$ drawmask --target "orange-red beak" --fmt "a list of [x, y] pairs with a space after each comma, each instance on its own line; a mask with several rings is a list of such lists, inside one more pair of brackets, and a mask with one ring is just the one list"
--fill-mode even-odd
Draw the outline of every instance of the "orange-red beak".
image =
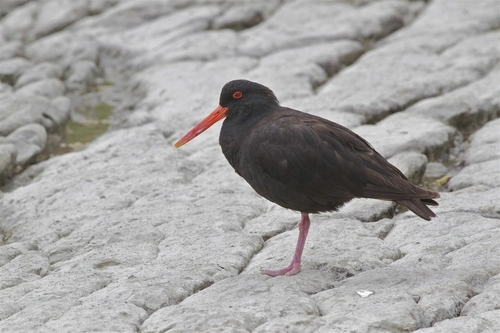
[[223, 107], [219, 105], [217, 108], [198, 124], [194, 127], [173, 145], [178, 148], [190, 141], [202, 133], [214, 124], [220, 120], [226, 117], [226, 112], [228, 109], [227, 107]]

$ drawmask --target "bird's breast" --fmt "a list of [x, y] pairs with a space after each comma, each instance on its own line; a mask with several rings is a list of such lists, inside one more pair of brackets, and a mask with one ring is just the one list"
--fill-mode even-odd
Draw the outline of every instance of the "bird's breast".
[[223, 153], [226, 158], [232, 167], [239, 173], [240, 165], [241, 155], [245, 148], [243, 141], [241, 138], [241, 131], [237, 127], [229, 125], [226, 119], [221, 129], [219, 139], [219, 143], [221, 147]]

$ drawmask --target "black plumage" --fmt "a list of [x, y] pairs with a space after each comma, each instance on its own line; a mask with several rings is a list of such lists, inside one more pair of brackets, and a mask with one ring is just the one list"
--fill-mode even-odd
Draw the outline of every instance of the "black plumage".
[[[428, 220], [435, 215], [426, 205], [438, 205], [433, 199], [438, 198], [440, 194], [422, 188], [409, 182], [405, 175], [374, 150], [368, 142], [347, 128], [323, 118], [280, 106], [273, 92], [265, 86], [245, 80], [237, 80], [227, 83], [222, 89], [219, 108], [176, 143], [177, 147], [189, 141], [217, 121], [225, 117], [219, 139], [224, 155], [239, 175], [243, 177], [258, 194], [283, 207], [301, 212], [302, 216], [301, 224], [307, 224], [305, 235], [301, 235], [304, 243], [309, 225], [308, 213], [316, 213], [335, 210], [354, 198], [370, 198], [395, 201], [409, 209], [422, 218]], [[302, 251], [298, 243], [294, 262], [287, 269], [264, 272], [271, 275], [294, 274], [300, 270], [300, 258]]]

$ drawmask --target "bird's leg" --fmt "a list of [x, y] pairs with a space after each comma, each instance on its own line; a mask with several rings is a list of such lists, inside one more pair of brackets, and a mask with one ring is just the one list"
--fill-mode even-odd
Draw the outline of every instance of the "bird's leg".
[[262, 273], [272, 276], [287, 275], [287, 276], [297, 274], [301, 269], [301, 259], [305, 243], [310, 225], [310, 221], [309, 217], [307, 213], [301, 213], [301, 220], [299, 224], [299, 235], [296, 247], [294, 256], [289, 266], [285, 268], [278, 270], [261, 270]]

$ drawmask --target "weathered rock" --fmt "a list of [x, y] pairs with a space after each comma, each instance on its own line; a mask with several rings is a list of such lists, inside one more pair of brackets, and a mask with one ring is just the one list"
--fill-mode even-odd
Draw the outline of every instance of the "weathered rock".
[[19, 127], [28, 124], [40, 121], [43, 107], [39, 108], [41, 100], [37, 100], [33, 101], [26, 98], [22, 99], [13, 94], [4, 94], [0, 96], [0, 135], [6, 136]]
[[432, 162], [427, 164], [427, 167], [425, 171], [425, 177], [434, 178], [442, 177], [443, 176], [447, 173], [448, 169], [446, 166], [441, 163], [437, 162]]
[[[413, 8], [404, 2], [376, 2], [360, 7], [347, 3], [335, 3], [331, 4], [320, 2], [311, 3], [299, 2], [291, 2], [283, 5], [269, 19], [253, 29], [242, 32], [243, 42], [239, 48], [241, 53], [256, 56], [260, 56], [274, 52], [281, 49], [292, 48], [321, 41], [380, 39], [402, 26], [405, 19], [414, 15]], [[290, 24], [290, 22], [301, 22], [301, 24]]]
[[480, 294], [473, 297], [463, 307], [461, 312], [461, 316], [473, 316], [479, 314], [497, 310], [498, 305], [500, 302], [500, 274], [491, 277], [486, 284]]
[[[334, 331], [377, 332], [395, 332], [414, 331], [425, 324], [423, 311], [414, 300], [411, 295], [404, 291], [383, 290], [379, 289], [372, 295], [363, 299], [357, 294], [355, 289], [351, 288], [347, 289], [335, 289], [315, 295], [313, 299], [318, 300], [322, 321], [321, 329]], [[384, 304], [388, 304], [395, 305], [388, 309]]]
[[30, 0], [4, 0], [0, 5], [0, 16], [4, 16], [3, 15], [8, 13], [18, 6], [19, 6], [29, 1]]
[[482, 185], [494, 188], [500, 187], [500, 169], [499, 165], [500, 161], [500, 153], [498, 149], [500, 148], [500, 123], [498, 119], [490, 122], [472, 136], [470, 145], [465, 152], [465, 156], [467, 165], [449, 181], [448, 186], [451, 190], [459, 190], [471, 186]]
[[[80, 284], [85, 280], [86, 288], [78, 287], [80, 292], [87, 296], [96, 290], [103, 288], [100, 281], [104, 279], [109, 280], [110, 272], [118, 268], [122, 270], [124, 281], [128, 281], [126, 287], [119, 283], [112, 286], [117, 300], [123, 300], [123, 297], [129, 298], [133, 294], [134, 303], [143, 307], [156, 308], [165, 303], [175, 303], [189, 295], [194, 288], [200, 288], [213, 278], [215, 274], [220, 274], [220, 279], [237, 273], [248, 256], [256, 250], [255, 236], [248, 236], [238, 232], [240, 228], [239, 223], [233, 219], [214, 225], [210, 223], [204, 224], [208, 229], [200, 234], [187, 234], [182, 238], [172, 238], [173, 225], [165, 224], [165, 229], [159, 226], [163, 223], [163, 213], [158, 211], [158, 220], [154, 223], [159, 229], [147, 223], [138, 229], [139, 224], [134, 219], [130, 221], [125, 229], [121, 218], [109, 220], [98, 220], [94, 226], [86, 225], [85, 219], [80, 221], [84, 223], [80, 226], [76, 221], [86, 214], [90, 207], [96, 204], [105, 211], [121, 210], [130, 207], [149, 210], [150, 205], [157, 200], [146, 199], [153, 193], [147, 189], [149, 181], [144, 183], [144, 188], [135, 188], [130, 194], [118, 193], [113, 190], [109, 191], [106, 188], [118, 179], [110, 178], [105, 182], [109, 184], [104, 187], [102, 181], [108, 172], [104, 169], [111, 156], [115, 155], [116, 167], [124, 171], [131, 166], [120, 163], [118, 156], [129, 156], [132, 146], [141, 147], [140, 151], [151, 151], [137, 160], [137, 166], [148, 164], [147, 160], [166, 155], [164, 151], [173, 149], [164, 144], [164, 137], [150, 126], [148, 129], [137, 129], [139, 132], [118, 131], [92, 148], [91, 155], [102, 156], [102, 162], [91, 161], [87, 168], [80, 168], [66, 167], [74, 164], [75, 160], [70, 154], [54, 160], [59, 160], [68, 172], [75, 172], [73, 177], [67, 178], [63, 176], [60, 180], [70, 181], [74, 185], [62, 184], [62, 188], [68, 189], [75, 186], [84, 188], [93, 187], [92, 194], [86, 199], [75, 192], [68, 199], [77, 203], [83, 210], [73, 212], [71, 217], [76, 219], [68, 224], [66, 219], [59, 220], [64, 223], [55, 229], [40, 233], [36, 232], [31, 234], [29, 225], [20, 226], [16, 224], [14, 219], [8, 218], [3, 221], [5, 227], [12, 231], [11, 242], [19, 241], [18, 236], [24, 238], [27, 232], [31, 237], [38, 233], [40, 236], [38, 245], [43, 248], [63, 272], [44, 279], [34, 287], [37, 291], [31, 294], [34, 299], [28, 299], [20, 305], [24, 310], [19, 315], [39, 316], [32, 312], [32, 305], [40, 296], [56, 305], [62, 295], [74, 288], [75, 283]], [[172, 252], [168, 251], [158, 253], [156, 249], [159, 243], [165, 241], [175, 247], [180, 246], [186, 248], [192, 245], [198, 247], [199, 243], [193, 239], [200, 237], [206, 237], [210, 234], [215, 237], [200, 254], [215, 251], [221, 253], [221, 249], [232, 249], [226, 247], [227, 243], [234, 243], [234, 251], [227, 252], [222, 256], [215, 258], [213, 263], [206, 265], [194, 266], [190, 264], [181, 268], [175, 258], [180, 254], [176, 251]], [[88, 318], [91, 322], [96, 323], [96, 308], [87, 303], [80, 309], [75, 307], [74, 311], [68, 312], [68, 308], [76, 305], [74, 301], [67, 299], [65, 305], [52, 308], [44, 307], [46, 311], [43, 316], [58, 313], [67, 313], [67, 319], [77, 315], [81, 318]], [[161, 270], [152, 270], [136, 271], [132, 274], [138, 278], [132, 278], [130, 269], [136, 270], [127, 264], [132, 257], [137, 259], [136, 265], [144, 260], [157, 262], [161, 267], [171, 267], [172, 272], [178, 269], [178, 273], [165, 275]], [[78, 252], [84, 251], [87, 245], [86, 234], [91, 231], [96, 234], [91, 243], [97, 246], [104, 246], [103, 250], [86, 257], [85, 262], [80, 262]], [[65, 189], [61, 192], [57, 191], [50, 195], [47, 193], [33, 192], [34, 198], [16, 191], [10, 193], [17, 193], [14, 202], [25, 202], [26, 199], [45, 198], [62, 195], [66, 197], [68, 193]], [[4, 291], [0, 300], [17, 299], [23, 292], [22, 288], [13, 287]], [[67, 271], [65, 267], [70, 262], [92, 271], [94, 278], [89, 279], [80, 275], [79, 269]], [[62, 213], [66, 208], [51, 204], [51, 218], [42, 223], [48, 228], [58, 216], [57, 209]], [[49, 296], [41, 289], [46, 288], [54, 291], [54, 287], [48, 288], [48, 284], [57, 282], [61, 283], [56, 294]], [[127, 139], [128, 144], [117, 149], [108, 146], [117, 138]], [[249, 214], [250, 209], [243, 207], [234, 211], [234, 217], [241, 216], [242, 220]], [[194, 217], [190, 221], [178, 219], [179, 225], [199, 225], [198, 219]], [[165, 281], [175, 279], [186, 286], [181, 288], [173, 288]], [[180, 177], [180, 173], [176, 172], [166, 176], [164, 185], [168, 184], [174, 179]], [[56, 177], [60, 172], [59, 167], [51, 170], [45, 170], [41, 182], [49, 173]], [[183, 273], [186, 269], [193, 271], [193, 280], [186, 281]], [[95, 293], [92, 297], [98, 300], [102, 297], [107, 298], [108, 289], [103, 293]], [[194, 248], [185, 252], [187, 263], [191, 260]], [[125, 325], [129, 320], [122, 317], [114, 325]], [[162, 168], [156, 168], [150, 171], [157, 175], [164, 174]], [[16, 317], [11, 316], [3, 325], [12, 325]], [[64, 325], [65, 320], [55, 321], [50, 325]], [[29, 330], [32, 324], [24, 323], [20, 328]], [[133, 311], [142, 314], [144, 310], [140, 307], [134, 307]], [[58, 245], [52, 244], [59, 239], [58, 234], [69, 235], [59, 240]], [[219, 213], [214, 205], [213, 215], [214, 221]], [[164, 275], [165, 280], [159, 284], [154, 281]], [[104, 230], [112, 231], [113, 237], [109, 238]], [[71, 271], [78, 275], [71, 279], [68, 275]], [[87, 174], [83, 181], [81, 172], [85, 169]], [[227, 183], [225, 188], [234, 189], [233, 184]], [[157, 183], [159, 179], [155, 176], [150, 179]], [[101, 321], [101, 325], [107, 322], [107, 316]], [[127, 182], [118, 182], [128, 188]], [[127, 242], [128, 251], [122, 248]], [[65, 283], [59, 280], [65, 275]], [[159, 191], [161, 197], [167, 192]], [[7, 210], [1, 208], [2, 213], [6, 214]], [[83, 290], [89, 288], [93, 290], [89, 292]], [[42, 188], [49, 189], [46, 183]], [[162, 284], [168, 288], [163, 290]], [[29, 186], [20, 189], [27, 190]], [[76, 296], [72, 293], [71, 299]], [[84, 157], [83, 162], [89, 158]], [[128, 240], [123, 244], [124, 238]], [[123, 267], [119, 262], [125, 263]], [[2, 200], [2, 205], [7, 201]], [[203, 262], [207, 264], [205, 258]]]
[[[318, 98], [327, 100], [339, 110], [359, 113], [375, 121], [389, 113], [400, 111], [422, 100], [448, 92], [476, 81], [493, 69], [499, 58], [498, 43], [493, 42], [498, 39], [498, 33], [490, 32], [492, 26], [495, 26], [497, 17], [491, 14], [493, 2], [485, 2], [473, 9], [464, 3], [460, 3], [465, 7], [463, 11], [470, 13], [463, 25], [457, 23], [444, 32], [438, 34], [436, 30], [429, 30], [429, 26], [435, 25], [434, 20], [439, 15], [435, 8], [440, 8], [445, 12], [460, 12], [459, 6], [455, 7], [445, 1], [441, 1], [423, 12], [421, 17], [410, 26], [400, 31], [384, 41], [381, 45], [357, 61], [355, 66], [348, 68], [321, 87]], [[348, 94], [345, 89], [346, 86], [353, 87]], [[485, 16], [485, 22], [480, 19], [481, 15]], [[427, 26], [425, 21], [430, 21]]]
[[27, 33], [32, 29], [39, 6], [39, 2], [31, 1], [26, 1], [26, 4], [17, 7], [11, 10], [2, 20], [2, 26], [3, 34], [7, 39], [12, 40], [22, 40], [26, 38]]
[[[384, 332], [391, 331], [400, 332], [416, 330], [417, 328], [428, 327], [433, 323], [457, 316], [463, 303], [474, 293], [474, 289], [471, 285], [473, 281], [484, 283], [488, 276], [485, 272], [464, 272], [449, 270], [441, 271], [427, 270], [421, 265], [403, 268], [392, 266], [361, 273], [336, 285], [336, 288], [318, 293], [312, 297], [319, 303], [323, 319], [327, 322], [326, 328], [352, 329], [360, 332], [377, 331]], [[370, 296], [363, 298], [356, 293], [361, 290], [369, 290], [375, 292]], [[398, 304], [394, 307], [390, 306], [390, 314], [386, 304]]]
[[278, 332], [281, 330], [292, 333], [311, 333], [319, 329], [323, 323], [322, 319], [312, 315], [311, 316], [299, 315], [293, 315], [284, 317], [272, 319], [261, 325], [256, 328], [253, 332], [258, 333], [269, 332]]
[[[16, 165], [16, 160], [17, 152], [16, 148], [13, 144], [7, 143], [1, 143], [5, 140], [0, 137], [0, 185], [3, 185], [6, 181], [6, 180], [10, 178], [12, 171]], [[1, 258], [0, 260], [0, 266], [1, 264]]]
[[91, 0], [89, 1], [88, 10], [90, 15], [94, 15], [98, 14], [115, 5], [118, 3], [118, 0]]
[[[18, 128], [25, 125], [33, 123], [39, 123], [44, 125], [50, 133], [52, 129], [63, 124], [68, 120], [70, 111], [67, 98], [62, 96], [51, 101], [43, 97], [30, 95], [22, 96], [15, 94], [8, 94], [4, 95], [0, 95], [0, 135], [6, 136]], [[50, 119], [45, 119], [47, 114]]]
[[[407, 111], [413, 113], [441, 120], [464, 131], [469, 131], [474, 130], [491, 119], [496, 118], [500, 116], [500, 97], [498, 93], [497, 85], [500, 75], [500, 67], [497, 66], [480, 79], [446, 94], [422, 101], [410, 107]], [[500, 34], [495, 34], [491, 33], [486, 35], [489, 39], [482, 41], [487, 45], [495, 45], [494, 39], [500, 39]]]
[[[118, 103], [114, 128], [81, 151], [54, 157], [27, 168], [0, 191], [0, 279], [9, 287], [0, 290], [0, 331], [29, 332], [117, 331], [122, 332], [178, 332], [198, 330], [247, 332], [414, 331], [490, 331], [498, 326], [499, 222], [500, 205], [494, 171], [478, 168], [491, 178], [476, 177], [468, 171], [497, 160], [498, 93], [495, 85], [499, 59], [497, 38], [500, 16], [495, 1], [435, 1], [275, 2], [240, 3], [232, 1], [87, 1], [76, 4], [62, 3], [62, 9], [86, 4], [89, 15], [24, 47], [29, 61], [60, 65], [64, 80], [74, 74], [72, 64], [90, 61], [75, 79], [74, 91], [82, 91], [93, 63], [98, 65], [106, 80], [115, 85], [109, 99]], [[466, 180], [454, 192], [442, 187], [435, 220], [423, 221], [410, 212], [394, 214], [393, 203], [357, 201], [358, 209], [313, 216], [301, 273], [291, 277], [268, 278], [258, 270], [288, 265], [296, 242], [299, 213], [287, 211], [259, 197], [227, 164], [216, 141], [220, 123], [178, 151], [171, 144], [215, 107], [223, 83], [236, 78], [248, 78], [269, 85], [285, 105], [318, 114], [353, 128], [417, 181], [427, 160], [454, 167], [443, 174]], [[18, 127], [35, 122], [43, 125], [49, 132], [65, 121], [76, 99], [19, 96], [7, 87], [0, 96], [0, 135], [8, 135]], [[0, 43], [16, 40], [26, 43], [42, 6], [53, 6], [52, 1], [30, 1], [0, 19]], [[66, 17], [50, 22], [46, 15], [43, 27], [62, 27]], [[363, 289], [376, 292], [364, 298]], [[249, 28], [256, 17], [263, 22]], [[257, 10], [242, 13], [246, 5]]]
[[0, 289], [5, 289], [24, 283], [39, 279], [46, 275], [50, 266], [49, 262], [45, 256], [41, 255], [39, 251], [30, 251], [17, 256], [6, 264], [2, 266], [2, 274], [0, 278]]
[[22, 166], [33, 162], [36, 158], [45, 148], [47, 141], [47, 133], [45, 129], [42, 125], [34, 123], [20, 127], [6, 137], [6, 142], [10, 142], [15, 146], [17, 151], [16, 164]]
[[60, 79], [63, 73], [63, 69], [58, 65], [53, 63], [43, 62], [44, 63], [37, 64], [22, 73], [17, 79], [15, 83], [15, 88], [19, 89], [21, 87], [27, 84], [35, 82], [41, 80], [49, 78], [53, 78]]
[[456, 190], [475, 185], [483, 185], [497, 188], [500, 187], [500, 170], [499, 165], [500, 161], [496, 159], [467, 166], [463, 169], [456, 176], [452, 177], [447, 186], [452, 190]]
[[11, 86], [7, 84], [0, 82], [0, 96], [3, 95], [10, 94], [12, 91], [13, 90]]
[[98, 73], [98, 69], [95, 63], [87, 60], [74, 63], [68, 69], [66, 76], [65, 82], [68, 93], [82, 95], [88, 92], [89, 88], [94, 85], [95, 80]]
[[479, 130], [472, 135], [470, 139], [471, 143], [465, 154], [465, 162], [468, 164], [478, 163], [493, 160], [500, 161], [500, 118], [487, 123]]
[[42, 116], [42, 120], [41, 124], [46, 128], [47, 132], [52, 134], [60, 132], [65, 133], [65, 126], [70, 119], [71, 109], [71, 103], [68, 97], [64, 96], [61, 96], [51, 100], [51, 107], [43, 111]]
[[473, 316], [469, 316], [459, 317], [442, 321], [437, 323], [432, 327], [419, 330], [423, 333], [442, 333], [455, 332], [459, 333], [480, 332], [489, 332], [493, 333], [497, 331], [500, 324], [499, 316], [500, 314], [500, 310], [496, 310], [483, 313]]
[[[464, 216], [467, 213], [473, 213], [480, 216], [497, 217], [500, 211], [500, 204], [497, 199], [498, 193], [498, 189], [487, 186], [478, 185], [468, 187], [452, 192], [453, 195], [447, 192], [442, 192], [440, 200], [440, 206], [435, 208], [434, 211], [439, 215], [443, 213], [456, 212], [461, 212]], [[470, 199], [474, 197], [474, 201]], [[469, 218], [473, 218], [470, 215]]]
[[[300, 47], [278, 51], [261, 59], [257, 68], [252, 70], [248, 74], [251, 79], [260, 82], [265, 81], [267, 85], [272, 86], [274, 91], [279, 97], [281, 101], [287, 103], [291, 99], [299, 100], [312, 95], [314, 88], [324, 83], [328, 78], [339, 70], [345, 64], [355, 60], [363, 51], [363, 47], [360, 43], [353, 41], [337, 41], [315, 45], [310, 45], [306, 47]], [[324, 116], [332, 107], [324, 107], [314, 102], [314, 98], [309, 98], [306, 102], [302, 100], [299, 106], [306, 106], [304, 111], [308, 112], [313, 111], [320, 116]], [[268, 74], [271, 71], [277, 71], [277, 75], [271, 78]]]
[[257, 2], [252, 3], [248, 2], [240, 4], [236, 3], [222, 14], [214, 19], [212, 26], [215, 29], [224, 29], [226, 28], [236, 30], [243, 30], [261, 23], [264, 17], [268, 16], [270, 12], [277, 8], [279, 2], [274, 0], [275, 1]]
[[60, 96], [64, 93], [65, 89], [65, 85], [59, 79], [51, 78], [44, 79], [31, 83], [27, 84], [16, 90], [17, 95], [23, 96], [27, 96], [34, 95], [45, 97], [51, 99]]
[[[492, 251], [498, 252], [487, 240], [492, 233], [498, 233], [499, 223], [493, 218], [473, 218], [473, 211], [460, 215], [454, 212], [448, 213], [440, 212], [436, 208], [438, 216], [435, 222], [423, 222], [415, 218], [410, 218], [408, 213], [406, 219], [398, 221], [385, 239], [388, 244], [400, 248], [403, 253], [404, 257], [396, 262], [397, 266], [415, 265], [432, 269], [459, 269], [464, 256], [474, 254], [478, 256], [475, 262], [470, 265], [474, 267], [476, 272], [488, 271], [494, 274], [498, 269], [498, 260], [485, 261]], [[473, 237], [468, 236], [466, 230], [471, 227], [475, 228], [478, 233]]]
[[97, 59], [99, 52], [99, 47], [93, 39], [87, 36], [75, 36], [67, 32], [62, 31], [58, 33], [46, 36], [26, 46], [25, 51], [26, 56], [34, 62], [36, 63], [45, 62], [51, 62], [56, 63], [64, 68], [68, 67], [71, 64], [81, 60], [89, 60], [95, 62]]
[[12, 59], [0, 61], [0, 80], [9, 84], [13, 85], [15, 81], [15, 78], [32, 65], [32, 63], [26, 59], [18, 57]]
[[[390, 157], [398, 153], [405, 151], [414, 151], [424, 153], [432, 159], [440, 158], [447, 148], [452, 146], [456, 130], [455, 128], [446, 125], [439, 121], [424, 117], [402, 113], [397, 113], [388, 117], [374, 125], [364, 125], [354, 129], [355, 132], [369, 141], [380, 154], [386, 157]], [[388, 137], [392, 138], [389, 140], [385, 139]]]
[[88, 14], [89, 5], [88, 1], [55, 0], [47, 1], [42, 3], [38, 11], [38, 14], [32, 30], [29, 37], [32, 41], [41, 37], [60, 30]]
[[296, 316], [304, 317], [309, 315], [318, 316], [320, 312], [317, 306], [307, 294], [307, 290], [325, 286], [321, 286], [322, 281], [311, 276], [311, 281], [307, 283], [295, 283], [289, 284], [284, 281], [271, 281], [267, 278], [262, 276], [245, 274], [238, 278], [229, 278], [215, 284], [209, 289], [201, 291], [198, 295], [187, 300], [181, 304], [161, 309], [153, 314], [142, 328], [143, 332], [159, 332], [168, 328], [175, 332], [209, 330], [213, 331], [221, 328], [221, 322], [225, 323], [224, 328], [229, 331], [239, 332], [252, 331], [266, 322], [274, 318], [285, 317], [290, 320]]
[[[160, 55], [166, 61], [177, 62], [181, 61], [214, 59], [219, 57], [221, 47], [225, 47], [225, 53], [230, 54], [234, 54], [236, 46], [227, 42], [233, 40], [236, 42], [235, 32], [227, 30], [221, 31], [204, 31], [209, 27], [212, 20], [220, 14], [221, 10], [218, 6], [212, 5], [204, 5], [206, 6], [193, 7], [187, 8], [174, 13], [159, 20], [162, 24], [151, 26], [146, 24], [137, 29], [137, 33], [129, 37], [137, 42], [139, 47], [146, 47], [149, 51], [140, 55], [136, 60], [138, 65], [148, 63], [153, 63]], [[143, 44], [140, 36], [147, 31], [152, 36], [151, 43]], [[199, 52], [192, 52], [195, 47]], [[150, 47], [156, 44], [152, 50]]]
[[22, 43], [19, 41], [12, 41], [4, 43], [0, 42], [0, 61], [9, 59], [17, 57], [22, 55]]

